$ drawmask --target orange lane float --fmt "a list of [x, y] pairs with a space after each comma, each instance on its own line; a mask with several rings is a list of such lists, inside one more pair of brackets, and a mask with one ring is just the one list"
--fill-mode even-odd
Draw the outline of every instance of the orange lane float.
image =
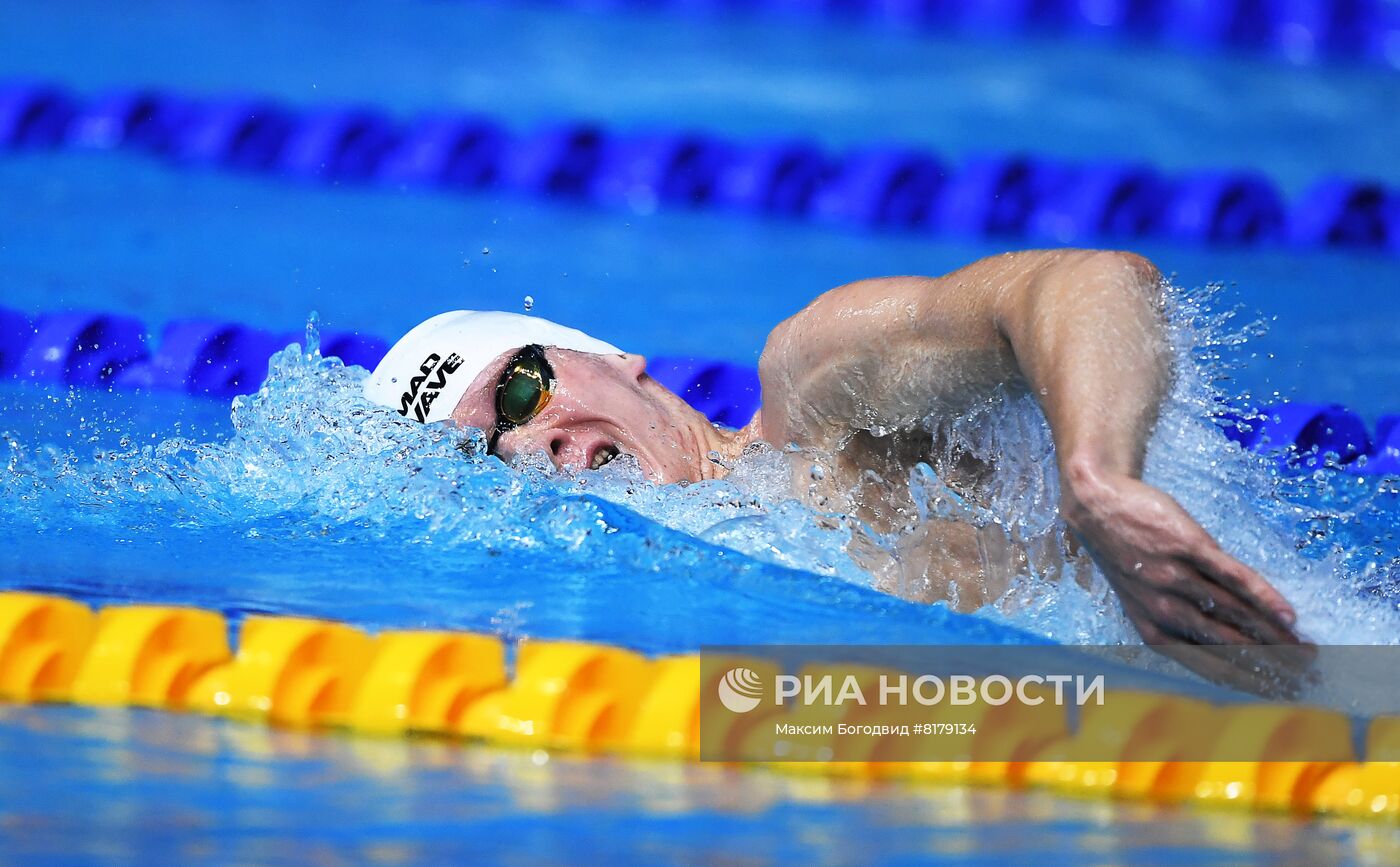
[[[495, 637], [443, 631], [388, 631], [374, 637], [345, 624], [295, 617], [247, 617], [231, 652], [225, 620], [218, 612], [167, 606], [113, 606], [96, 613], [79, 602], [38, 593], [0, 592], [0, 697], [13, 701], [145, 706], [195, 711], [290, 726], [333, 727], [385, 735], [416, 731], [539, 748], [695, 759], [705, 755], [783, 756], [773, 748], [784, 743], [789, 758], [761, 763], [783, 772], [927, 782], [1039, 786], [1066, 793], [1210, 806], [1220, 805], [1400, 821], [1400, 716], [1371, 719], [1363, 758], [1352, 754], [1349, 718], [1318, 708], [1261, 704], [1218, 707], [1170, 694], [1116, 692], [1104, 704], [1081, 707], [1078, 729], [1070, 730], [1064, 707], [1015, 703], [925, 707], [758, 703], [738, 714], [703, 701], [736, 669], [767, 683], [779, 672], [771, 660], [680, 655], [650, 660], [630, 650], [587, 642], [527, 640], [517, 643], [513, 677], [507, 670], [508, 649]], [[950, 741], [945, 761], [917, 761], [910, 738], [882, 736], [843, 742], [784, 738], [775, 726], [784, 721], [795, 724], [891, 726], [933, 724], [976, 726], [977, 734]], [[885, 672], [871, 668], [855, 672], [868, 691]]]
[[193, 709], [298, 726], [334, 725], [345, 721], [356, 689], [369, 664], [373, 643], [369, 636], [346, 625], [304, 618], [256, 616], [244, 620], [237, 654], [228, 662], [211, 669], [192, 685], [188, 698]]
[[603, 645], [569, 641], [521, 641], [517, 649], [516, 676], [510, 684], [477, 700], [466, 712], [459, 733], [493, 741], [589, 751], [612, 750], [624, 745], [630, 726], [653, 675], [652, 664], [635, 652]]
[[[1255, 807], [1272, 810], [1304, 810], [1314, 787], [1337, 765], [1354, 760], [1349, 719], [1338, 713], [1314, 708], [1261, 704], [1248, 704], [1218, 710], [1224, 720], [1209, 752], [1214, 758], [1208, 761], [1186, 761], [1173, 763], [1161, 773], [1152, 791], [1152, 799], [1166, 804], [1189, 800]], [[1326, 756], [1324, 760], [1298, 761], [1289, 756]], [[1232, 759], [1244, 755], [1248, 760]]]
[[1073, 737], [1052, 743], [1027, 766], [1025, 781], [1030, 785], [1047, 787], [1068, 793], [1136, 799], [1150, 796], [1157, 779], [1186, 744], [1208, 744], [1218, 736], [1220, 721], [1217, 714], [1204, 702], [1181, 697], [1142, 692], [1118, 691], [1110, 693], [1103, 704], [1082, 707], [1079, 728]]
[[192, 684], [208, 670], [230, 659], [226, 620], [219, 613], [190, 608], [135, 605], [105, 607], [97, 616], [95, 633], [71, 689], [71, 700], [84, 705], [135, 705], [184, 710]]
[[448, 734], [458, 728], [471, 705], [486, 695], [504, 688], [507, 683], [504, 646], [496, 637], [436, 631], [386, 631], [375, 639], [373, 656], [350, 706], [346, 724], [359, 731], [390, 734], [414, 731]]
[[67, 599], [28, 593], [0, 593], [0, 696], [19, 701], [59, 701], [68, 699], [70, 687], [92, 638], [95, 617], [87, 606]]

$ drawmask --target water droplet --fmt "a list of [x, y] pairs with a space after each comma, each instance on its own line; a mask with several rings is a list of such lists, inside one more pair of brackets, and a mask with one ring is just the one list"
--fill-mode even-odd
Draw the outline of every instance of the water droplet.
[[712, 463], [719, 464], [721, 463], [721, 457], [718, 451], [712, 450], [707, 453], [707, 457]]
[[825, 477], [825, 473], [823, 468], [817, 464], [813, 464], [810, 469], [810, 478], [814, 481], [821, 482]]
[[535, 301], [532, 295], [525, 295], [523, 301], [523, 309], [528, 312], [534, 308]]
[[488, 247], [484, 247], [481, 249], [481, 253], [483, 256], [491, 254], [490, 253], [490, 251]]

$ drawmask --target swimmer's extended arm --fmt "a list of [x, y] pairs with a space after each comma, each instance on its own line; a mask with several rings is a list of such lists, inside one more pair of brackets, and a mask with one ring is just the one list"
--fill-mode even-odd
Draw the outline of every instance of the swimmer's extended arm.
[[[1140, 480], [1147, 442], [1169, 384], [1171, 359], [1161, 309], [1161, 277], [1145, 258], [1130, 253], [1076, 251], [1041, 255], [1023, 281], [1014, 281], [992, 301], [997, 328], [1011, 345], [1019, 373], [1029, 382], [1052, 426], [1061, 472], [1063, 514], [1116, 589], [1125, 611], [1148, 644], [1207, 644], [1298, 643], [1290, 628], [1295, 615], [1287, 601], [1261, 576], [1226, 553], [1172, 497]], [[1196, 657], [1196, 667], [1212, 667], [1218, 658]]]
[[853, 283], [828, 292], [774, 331], [761, 364], [765, 393], [775, 388], [789, 395], [786, 412], [763, 415], [765, 436], [774, 442], [830, 443], [838, 423], [861, 426], [870, 418], [892, 426], [915, 419], [901, 416], [909, 406], [946, 414], [963, 411], [1008, 382], [1032, 389], [1050, 422], [1061, 472], [1063, 515], [1119, 593], [1124, 609], [1146, 641], [1153, 644], [1294, 643], [1292, 608], [1262, 577], [1227, 554], [1170, 496], [1140, 481], [1146, 445], [1171, 377], [1158, 271], [1146, 260], [1131, 253], [1061, 250], [1016, 253], [985, 259], [941, 278], [889, 278]]

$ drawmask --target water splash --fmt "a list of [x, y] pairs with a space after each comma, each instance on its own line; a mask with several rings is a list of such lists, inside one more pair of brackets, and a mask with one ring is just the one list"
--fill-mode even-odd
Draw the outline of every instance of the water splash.
[[[131, 435], [92, 451], [10, 435], [0, 442], [0, 492], [12, 508], [1, 522], [12, 585], [67, 589], [99, 598], [164, 598], [245, 611], [271, 610], [334, 616], [366, 624], [453, 626], [516, 634], [573, 635], [662, 650], [730, 641], [955, 642], [1024, 640], [1017, 628], [1065, 642], [1108, 643], [1135, 641], [1103, 579], [1065, 546], [1049, 430], [1030, 395], [1003, 394], [959, 420], [926, 420], [944, 450], [995, 458], [996, 471], [978, 497], [969, 499], [923, 464], [910, 475], [911, 492], [925, 520], [958, 520], [977, 527], [985, 571], [1002, 571], [1011, 589], [973, 618], [958, 617], [943, 605], [914, 605], [875, 592], [858, 548], [872, 536], [855, 520], [791, 498], [791, 466], [821, 482], [807, 457], [756, 445], [737, 458], [727, 479], [682, 486], [650, 485], [626, 455], [598, 471], [563, 475], [538, 464], [509, 468], [486, 454], [479, 433], [411, 422], [365, 401], [359, 391], [366, 372], [320, 356], [314, 318], [305, 344], [274, 355], [261, 390], [233, 401], [229, 437], [169, 437], [139, 446]], [[1230, 550], [1274, 581], [1298, 607], [1302, 631], [1322, 642], [1391, 643], [1400, 635], [1395, 611], [1397, 496], [1395, 480], [1358, 478], [1326, 466], [1292, 474], [1224, 439], [1214, 421], [1229, 354], [1245, 340], [1209, 309], [1210, 291], [1172, 294], [1172, 332], [1182, 368], [1151, 444], [1146, 477], [1172, 494]], [[84, 414], [68, 428], [84, 441], [95, 418], [72, 392], [54, 398], [57, 411]]]
[[[1235, 327], [1234, 312], [1212, 312], [1221, 287], [1212, 285], [1193, 292], [1167, 286], [1169, 331], [1177, 361], [1175, 380], [1149, 444], [1144, 478], [1178, 500], [1226, 549], [1264, 575], [1297, 607], [1300, 633], [1323, 644], [1387, 644], [1400, 642], [1400, 623], [1395, 580], [1400, 568], [1394, 532], [1400, 520], [1396, 480], [1348, 474], [1332, 456], [1298, 456], [1292, 470], [1273, 457], [1246, 451], [1224, 436], [1216, 420], [1227, 396], [1231, 373], [1239, 352], [1260, 329], [1258, 322]], [[1071, 546], [1058, 510], [1059, 489], [1050, 429], [1031, 395], [1002, 393], [958, 419], [925, 419], [942, 450], [934, 464], [967, 455], [996, 467], [972, 503], [925, 465], [914, 474], [911, 489], [926, 520], [959, 521], [980, 528], [985, 570], [993, 578], [1010, 579], [1007, 593], [982, 614], [1031, 629], [1066, 643], [1130, 643], [1138, 640], [1118, 607], [1104, 578]]]
[[[130, 436], [90, 452], [7, 436], [1, 458], [0, 491], [13, 506], [0, 522], [0, 567], [6, 585], [73, 593], [97, 601], [158, 600], [220, 608], [233, 615], [269, 611], [332, 617], [370, 626], [433, 626], [612, 641], [647, 650], [690, 650], [702, 644], [753, 640], [1023, 642], [1027, 634], [878, 594], [844, 553], [847, 526], [767, 494], [781, 471], [769, 449], [754, 448], [726, 481], [657, 488], [625, 457], [596, 472], [565, 475], [537, 465], [512, 468], [487, 455], [479, 432], [410, 422], [360, 395], [365, 372], [292, 346], [273, 356], [262, 389], [232, 402], [230, 436], [202, 440], [177, 436], [138, 446]], [[79, 404], [111, 400], [98, 392], [72, 395]]]

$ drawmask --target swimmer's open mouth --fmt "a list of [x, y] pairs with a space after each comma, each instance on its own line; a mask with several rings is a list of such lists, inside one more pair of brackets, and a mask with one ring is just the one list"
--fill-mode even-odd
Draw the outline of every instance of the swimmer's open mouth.
[[602, 446], [593, 456], [590, 466], [591, 469], [596, 470], [610, 462], [618, 456], [619, 450], [614, 446]]

